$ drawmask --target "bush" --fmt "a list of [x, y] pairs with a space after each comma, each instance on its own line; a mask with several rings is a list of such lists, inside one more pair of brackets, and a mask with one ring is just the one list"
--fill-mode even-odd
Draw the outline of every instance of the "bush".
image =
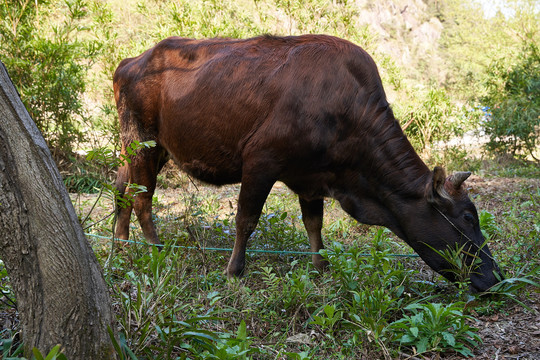
[[450, 140], [451, 137], [462, 133], [461, 115], [460, 110], [456, 105], [452, 103], [447, 93], [442, 89], [435, 89], [433, 88], [424, 93], [420, 93], [412, 102], [413, 104], [407, 109], [403, 109], [397, 112], [398, 116], [404, 124], [403, 126], [407, 136], [417, 151], [426, 153], [429, 157], [433, 145], [438, 142], [444, 142]]
[[521, 52], [513, 59], [513, 63], [508, 64], [506, 58], [495, 61], [488, 70], [488, 78], [486, 82], [487, 93], [481, 101], [488, 106], [490, 111], [486, 112], [484, 128], [490, 139], [486, 146], [488, 151], [496, 153], [510, 153], [513, 157], [528, 155], [539, 161], [535, 154], [536, 149], [539, 144], [540, 128], [540, 55], [537, 45], [531, 39], [525, 43]]
[[62, 2], [47, 0], [26, 1], [18, 0], [6, 2], [0, 8], [0, 16], [3, 20], [0, 24], [0, 55], [27, 109], [56, 157], [71, 152], [72, 146], [82, 138], [82, 123], [85, 118], [82, 98], [86, 88], [86, 74], [98, 50], [97, 42], [89, 40], [80, 40], [79, 35], [85, 28], [81, 25], [87, 14], [85, 0], [66, 0]]

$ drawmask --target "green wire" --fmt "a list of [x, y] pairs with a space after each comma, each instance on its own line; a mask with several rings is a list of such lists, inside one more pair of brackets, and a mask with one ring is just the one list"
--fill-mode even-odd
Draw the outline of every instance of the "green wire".
[[[272, 254], [295, 255], [312, 255], [319, 254], [319, 252], [286, 251], [276, 250], [267, 250], [251, 249], [247, 249], [246, 252], [253, 253], [267, 253]], [[143, 245], [163, 247], [165, 245], [157, 244], [151, 244], [144, 242], [115, 238], [113, 240], [128, 243], [139, 244]], [[387, 256], [394, 257], [406, 257], [413, 258], [420, 256], [416, 254], [387, 254]], [[232, 252], [233, 248], [219, 248], [207, 247], [203, 250], [216, 251], [225, 251]], [[200, 247], [192, 246], [170, 245], [174, 248], [193, 249], [201, 249]], [[93, 234], [85, 233], [85, 235], [98, 238], [106, 239], [110, 239], [112, 238], [104, 236]], [[364, 254], [359, 254], [356, 256], [368, 257], [372, 255], [366, 253]]]

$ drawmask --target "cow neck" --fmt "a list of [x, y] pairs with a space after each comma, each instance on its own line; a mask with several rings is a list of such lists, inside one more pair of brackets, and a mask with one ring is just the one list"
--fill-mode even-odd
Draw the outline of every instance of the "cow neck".
[[370, 136], [373, 142], [368, 154], [371, 154], [370, 171], [375, 175], [373, 184], [381, 195], [386, 194], [385, 196], [396, 195], [408, 198], [424, 197], [426, 185], [431, 178], [431, 172], [415, 151], [394, 116], [389, 106], [385, 111], [381, 112], [372, 123], [371, 132]]

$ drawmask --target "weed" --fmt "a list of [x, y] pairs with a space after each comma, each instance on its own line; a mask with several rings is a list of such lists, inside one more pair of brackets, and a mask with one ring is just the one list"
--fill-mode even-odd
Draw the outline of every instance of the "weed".
[[527, 274], [525, 272], [525, 267], [520, 268], [514, 277], [502, 279], [499, 283], [490, 288], [487, 293], [491, 295], [497, 295], [500, 297], [510, 299], [518, 303], [522, 306], [530, 311], [533, 311], [525, 303], [518, 299], [517, 295], [519, 292], [527, 287], [540, 288], [540, 284], [537, 279], [538, 279], [540, 272], [540, 266], [537, 265], [534, 269]]
[[18, 355], [21, 355], [24, 351], [22, 342], [18, 341], [19, 333], [14, 333], [7, 329], [3, 329], [1, 332], [2, 339], [1, 337], [0, 344], [1, 358], [4, 359], [18, 360], [19, 359]]
[[32, 350], [32, 354], [33, 354], [36, 360], [67, 360], [67, 357], [63, 354], [61, 352], [61, 346], [59, 345], [55, 345], [44, 358], [42, 354], [38, 349], [34, 347]]
[[475, 333], [478, 330], [468, 325], [467, 321], [472, 320], [472, 317], [463, 314], [463, 309], [464, 303], [459, 303], [444, 305], [437, 303], [428, 303], [426, 304], [411, 304], [404, 308], [404, 310], [412, 313], [412, 315], [406, 315], [401, 319], [394, 322], [389, 325], [388, 329], [393, 331], [394, 335], [393, 341], [399, 342], [402, 345], [413, 348], [414, 354], [420, 354], [433, 351], [441, 352], [439, 351], [453, 350], [467, 357], [473, 355], [469, 347], [476, 347], [481, 341], [480, 337]]
[[[470, 286], [470, 276], [477, 271], [481, 264], [481, 260], [479, 256], [471, 252], [471, 246], [475, 251], [476, 248], [467, 243], [462, 245], [456, 244], [454, 248], [449, 246], [443, 250], [438, 250], [431, 247], [434, 251], [444, 259], [448, 263], [450, 267], [444, 270], [444, 272], [451, 275], [455, 279], [455, 283], [462, 295], [467, 294]], [[477, 250], [481, 251], [488, 241], [486, 240]]]
[[319, 315], [313, 315], [313, 319], [311, 324], [320, 326], [323, 331], [324, 331], [325, 335], [332, 339], [333, 339], [334, 331], [337, 325], [337, 323], [343, 321], [344, 310], [338, 310], [338, 305], [327, 304], [323, 308]]
[[479, 218], [479, 225], [481, 229], [482, 233], [486, 239], [490, 240], [500, 233], [501, 231], [500, 227], [496, 223], [494, 215], [487, 210], [480, 211], [478, 216]]
[[81, 167], [76, 169], [73, 173], [64, 178], [64, 183], [68, 191], [68, 192], [83, 193], [94, 193], [99, 192], [102, 183], [98, 177], [93, 173], [88, 171]]

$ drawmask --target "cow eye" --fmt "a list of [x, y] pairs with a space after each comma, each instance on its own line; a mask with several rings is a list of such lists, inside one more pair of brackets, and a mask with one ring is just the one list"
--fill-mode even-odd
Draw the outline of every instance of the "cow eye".
[[463, 216], [464, 220], [472, 224], [473, 222], [474, 224], [474, 217], [471, 213], [465, 212]]

